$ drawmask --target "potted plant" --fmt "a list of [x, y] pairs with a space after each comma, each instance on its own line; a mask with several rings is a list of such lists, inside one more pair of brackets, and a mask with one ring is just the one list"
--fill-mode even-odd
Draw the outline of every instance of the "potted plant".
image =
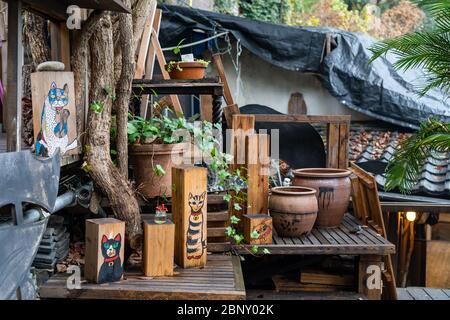
[[183, 137], [176, 137], [175, 130], [186, 128], [186, 120], [183, 118], [171, 118], [167, 116], [154, 117], [150, 121], [137, 116], [131, 117], [128, 123], [128, 132], [130, 163], [134, 165], [134, 177], [140, 193], [147, 198], [153, 198], [159, 196], [171, 197], [172, 193], [171, 180], [171, 169], [175, 162], [182, 157], [185, 150], [189, 148], [189, 144], [183, 141]]
[[[210, 62], [200, 59], [193, 59], [193, 61], [170, 61], [165, 67], [171, 78], [171, 79], [186, 80], [197, 80], [205, 78], [205, 72]], [[175, 55], [179, 55], [181, 52], [180, 46], [184, 40], [183, 38], [179, 43], [173, 50]]]

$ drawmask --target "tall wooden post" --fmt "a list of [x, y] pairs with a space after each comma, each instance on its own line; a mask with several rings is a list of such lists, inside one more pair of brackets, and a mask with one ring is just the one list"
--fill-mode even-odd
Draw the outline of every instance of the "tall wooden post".
[[7, 103], [6, 107], [7, 151], [20, 151], [21, 147], [22, 109], [21, 101], [22, 95], [22, 74], [23, 58], [22, 35], [23, 24], [22, 17], [22, 0], [8, 2], [8, 59], [7, 82]]
[[172, 182], [174, 189], [172, 196], [172, 216], [176, 227], [175, 234], [175, 263], [184, 268], [205, 266], [207, 258], [207, 252], [206, 248], [207, 242], [207, 169], [198, 167], [188, 166], [190, 167], [176, 167], [172, 168]]

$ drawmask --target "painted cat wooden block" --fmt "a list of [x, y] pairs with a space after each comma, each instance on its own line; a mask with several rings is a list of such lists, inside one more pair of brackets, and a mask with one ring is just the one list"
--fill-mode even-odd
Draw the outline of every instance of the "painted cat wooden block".
[[52, 157], [57, 150], [59, 149], [62, 156], [67, 155], [71, 155], [79, 153], [77, 140], [76, 115], [73, 72], [51, 72], [38, 72], [31, 74], [34, 137], [36, 154], [45, 157]]
[[110, 218], [104, 219], [94, 219], [86, 220], [86, 243], [85, 266], [85, 276], [86, 280], [96, 283], [102, 283], [115, 282], [121, 280], [123, 273], [124, 251], [124, 243], [125, 223], [119, 220]]
[[206, 191], [207, 185], [207, 169], [196, 167], [181, 167], [172, 169], [172, 180], [174, 187], [172, 202], [172, 214], [175, 225], [175, 262], [180, 266], [184, 268], [195, 267], [200, 267], [206, 265], [207, 255], [207, 195]]

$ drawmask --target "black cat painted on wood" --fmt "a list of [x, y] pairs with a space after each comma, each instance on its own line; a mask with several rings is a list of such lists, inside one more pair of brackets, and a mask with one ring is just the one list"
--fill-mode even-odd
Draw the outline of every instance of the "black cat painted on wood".
[[98, 279], [98, 283], [102, 283], [115, 282], [120, 280], [122, 276], [123, 272], [123, 268], [122, 263], [120, 258], [121, 242], [122, 239], [120, 234], [117, 234], [114, 238], [108, 239], [107, 235], [103, 235], [101, 243], [101, 248], [104, 261], [101, 267]]

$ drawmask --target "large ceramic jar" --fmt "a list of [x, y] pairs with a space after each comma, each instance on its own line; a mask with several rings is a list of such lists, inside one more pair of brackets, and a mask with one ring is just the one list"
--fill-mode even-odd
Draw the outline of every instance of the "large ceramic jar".
[[[175, 144], [151, 144], [133, 145], [129, 147], [130, 162], [134, 167], [134, 176], [136, 184], [140, 194], [147, 198], [153, 198], [159, 196], [172, 197], [172, 168], [174, 165], [181, 164], [183, 160], [183, 154], [189, 147], [189, 143], [177, 143]], [[161, 175], [156, 174], [154, 169], [158, 164], [166, 173]]]
[[318, 209], [318, 205], [316, 195], [316, 190], [310, 188], [290, 186], [292, 187], [277, 187], [272, 189], [269, 201], [269, 210], [273, 220], [273, 225], [278, 235], [284, 237], [299, 237], [310, 232], [312, 229], [316, 220]]
[[336, 227], [340, 225], [346, 212], [347, 212], [349, 204], [351, 189], [350, 175], [351, 171], [343, 169], [321, 168], [309, 168], [305, 169], [299, 169], [294, 171], [295, 178], [292, 185], [313, 188], [317, 190], [316, 194], [318, 199], [319, 209], [316, 225], [322, 227]]

